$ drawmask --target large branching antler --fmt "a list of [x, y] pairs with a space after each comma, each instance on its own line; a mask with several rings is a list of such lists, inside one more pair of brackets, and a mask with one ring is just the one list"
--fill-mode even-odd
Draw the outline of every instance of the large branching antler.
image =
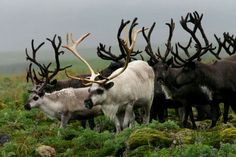
[[[128, 21], [124, 21], [122, 18], [120, 26], [118, 30], [117, 37], [119, 47], [121, 54], [119, 55], [118, 56], [111, 52], [111, 46], [108, 47], [108, 49], [106, 49], [106, 45], [99, 43], [99, 46], [97, 48], [97, 55], [101, 58], [105, 60], [110, 60], [116, 62], [123, 62], [123, 59], [125, 59], [126, 55], [125, 51], [123, 45], [122, 47], [121, 35], [124, 29], [130, 22], [128, 19]], [[132, 39], [133, 33], [133, 29], [138, 25], [137, 21], [137, 17], [136, 19], [135, 17], [131, 24], [128, 34], [128, 39], [130, 44]], [[143, 52], [138, 50], [136, 51], [132, 50], [134, 51], [130, 53], [132, 54], [130, 55], [133, 60], [135, 60], [135, 56]]]
[[142, 28], [142, 33], [144, 38], [147, 43], [147, 45], [145, 47], [145, 51], [149, 56], [150, 58], [148, 62], [149, 64], [153, 64], [158, 62], [159, 61], [153, 51], [151, 43], [151, 35], [156, 23], [154, 22], [150, 29], [149, 30], [147, 35], [145, 32], [145, 27]]
[[222, 52], [222, 47], [228, 55], [230, 55], [235, 54], [236, 50], [236, 37], [233, 35], [231, 35], [227, 32], [228, 33], [224, 32], [223, 35], [223, 41], [221, 41], [221, 38], [217, 37], [215, 33], [214, 36], [218, 44], [218, 48], [216, 52], [215, 53], [212, 49], [211, 52], [217, 59], [221, 59], [220, 55], [219, 57], [220, 52]]
[[[35, 48], [34, 44], [34, 40], [31, 41], [32, 57], [28, 54], [28, 50], [26, 47], [25, 51], [26, 55], [26, 60], [29, 60], [30, 62], [35, 64], [40, 69], [41, 73], [41, 75], [44, 71], [43, 72], [44, 66], [37, 61], [36, 56], [37, 51], [46, 43], [44, 42], [43, 42], [40, 44]], [[39, 80], [36, 75], [33, 76], [32, 71], [32, 64], [30, 64], [29, 67], [27, 74], [27, 83], [29, 79], [30, 78], [33, 84], [38, 84], [42, 82], [42, 80], [38, 81], [36, 81]], [[35, 78], [36, 78], [38, 79], [36, 80], [32, 80]]]
[[166, 49], [164, 56], [163, 57], [158, 46], [157, 50], [158, 51], [154, 53], [151, 45], [151, 35], [156, 23], [154, 22], [149, 31], [147, 35], [145, 32], [145, 29], [144, 26], [142, 30], [143, 36], [147, 44], [145, 48], [145, 52], [149, 55], [150, 58], [148, 62], [150, 63], [148, 64], [154, 64], [160, 61], [165, 62], [166, 62], [168, 56], [173, 49], [171, 43], [172, 38], [174, 29], [175, 29], [175, 22], [174, 24], [173, 19], [171, 19], [171, 22], [166, 24], [169, 28], [169, 35], [167, 41], [166, 45], [165, 43]]
[[67, 44], [62, 47], [67, 49], [72, 53], [88, 67], [91, 74], [90, 79], [85, 78], [75, 77], [68, 74], [66, 70], [66, 75], [69, 77], [74, 79], [78, 79], [84, 81], [89, 81], [91, 79], [92, 80], [100, 74], [95, 73], [94, 71], [88, 62], [82, 57], [81, 56], [78, 50], [77, 49], [77, 48], [82, 41], [91, 34], [89, 33], [87, 33], [83, 35], [77, 40], [74, 39], [72, 34], [70, 34], [71, 46], [69, 43], [69, 36], [67, 33], [67, 40], [66, 38]]
[[[54, 50], [56, 67], [55, 68], [53, 71], [49, 69], [52, 64], [51, 61], [49, 64], [45, 65], [46, 64], [41, 64], [36, 58], [36, 54], [39, 49], [44, 45], [44, 42], [40, 44], [36, 49], [34, 46], [34, 41], [33, 39], [31, 43], [32, 51], [32, 56], [33, 57], [29, 56], [27, 49], [25, 50], [26, 54], [26, 59], [30, 61], [31, 62], [27, 73], [27, 81], [30, 79], [33, 85], [36, 84], [41, 84], [41, 86], [40, 90], [41, 90], [48, 84], [50, 84], [50, 81], [56, 76], [59, 71], [62, 71], [70, 67], [71, 67], [71, 65], [61, 68], [59, 59], [59, 55], [65, 53], [62, 51], [60, 51], [61, 43], [61, 37], [56, 35], [55, 34], [52, 40], [48, 38], [47, 39], [51, 44]], [[36, 65], [39, 68], [40, 72], [38, 72], [38, 77], [34, 69], [32, 71], [32, 63]], [[58, 45], [56, 42], [56, 36], [58, 40]], [[42, 78], [37, 78], [40, 76]]]
[[102, 76], [98, 73], [95, 73], [94, 71], [87, 61], [80, 56], [79, 51], [76, 50], [76, 48], [82, 40], [88, 36], [90, 34], [88, 33], [84, 35], [79, 39], [75, 41], [72, 36], [71, 34], [71, 37], [72, 44], [70, 47], [67, 41], [67, 45], [63, 46], [63, 47], [67, 49], [71, 52], [79, 59], [84, 63], [86, 64], [90, 71], [91, 75], [91, 77], [89, 78], [84, 78], [72, 76], [70, 75], [66, 72], [66, 75], [71, 78], [76, 79], [87, 82], [87, 86], [90, 83], [94, 83], [103, 84], [110, 80], [111, 80], [123, 73], [126, 68], [127, 68], [129, 60], [130, 60], [130, 56], [133, 51], [136, 42], [137, 34], [142, 31], [140, 30], [138, 30], [133, 33], [132, 40], [130, 46], [128, 46], [128, 42], [125, 40], [121, 38], [120, 39], [122, 48], [126, 54], [125, 53], [126, 58], [124, 67], [117, 73], [106, 78], [106, 77], [103, 76], [101, 77], [105, 79], [100, 80], [96, 80], [94, 79], [98, 76]]
[[[203, 16], [203, 14], [199, 15], [196, 11], [192, 14], [193, 13], [188, 13], [186, 17], [181, 17], [180, 23], [183, 29], [188, 32], [191, 36], [187, 45], [188, 46], [184, 46], [179, 43], [175, 45], [176, 52], [172, 51], [171, 51], [174, 56], [174, 60], [180, 65], [177, 66], [183, 66], [185, 63], [193, 61], [197, 59], [198, 60], [200, 60], [203, 55], [210, 51], [214, 50], [215, 48], [212, 47], [212, 44], [210, 44], [206, 36], [201, 23]], [[189, 48], [190, 48], [193, 41], [195, 42], [195, 52], [191, 57], [190, 55]], [[181, 56], [179, 56], [179, 48], [183, 50], [188, 58], [186, 59], [181, 58]], [[203, 46], [200, 40], [199, 40], [197, 35], [197, 31], [199, 31], [201, 36], [202, 36], [204, 43], [204, 45]], [[192, 30], [189, 25], [190, 24], [194, 25], [193, 26]]]
[[[55, 58], [56, 67], [55, 68], [53, 71], [49, 70], [49, 68], [51, 64], [50, 62], [48, 65], [49, 66], [44, 66], [45, 70], [44, 77], [46, 77], [47, 82], [51, 81], [57, 74], [59, 71], [63, 71], [68, 68], [72, 66], [71, 65], [63, 67], [62, 69], [60, 65], [59, 56], [62, 54], [64, 54], [64, 51], [60, 51], [62, 40], [61, 42], [61, 37], [59, 36], [54, 35], [53, 39], [52, 40], [48, 38], [47, 39], [51, 44], [54, 50]], [[58, 44], [56, 44], [56, 36], [58, 39]]]

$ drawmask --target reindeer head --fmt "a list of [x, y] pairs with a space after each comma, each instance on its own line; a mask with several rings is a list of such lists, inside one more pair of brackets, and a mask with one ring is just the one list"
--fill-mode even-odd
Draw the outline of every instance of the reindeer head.
[[[171, 19], [171, 22], [166, 24], [169, 28], [169, 34], [166, 45], [166, 50], [164, 56], [161, 54], [159, 46], [157, 49], [157, 52], [154, 53], [154, 52], [151, 45], [151, 35], [153, 30], [155, 26], [155, 23], [152, 25], [148, 32], [148, 34], [145, 33], [145, 28], [142, 29], [143, 36], [147, 44], [145, 48], [145, 51], [148, 55], [150, 57], [148, 61], [149, 65], [152, 66], [155, 73], [156, 80], [157, 82], [165, 80], [169, 73], [169, 66], [170, 68], [173, 62], [173, 59], [168, 57], [171, 51], [173, 51], [173, 47], [171, 46], [171, 42], [173, 34], [173, 33], [175, 27], [175, 23], [173, 21], [173, 19]], [[158, 85], [157, 83], [156, 86]]]
[[25, 109], [27, 110], [31, 110], [31, 108], [39, 107], [40, 105], [41, 103], [42, 105], [42, 99], [45, 94], [45, 90], [44, 92], [42, 85], [41, 86], [39, 85], [35, 85], [32, 90], [28, 91], [30, 92], [30, 94], [27, 101], [26, 102], [24, 106]]

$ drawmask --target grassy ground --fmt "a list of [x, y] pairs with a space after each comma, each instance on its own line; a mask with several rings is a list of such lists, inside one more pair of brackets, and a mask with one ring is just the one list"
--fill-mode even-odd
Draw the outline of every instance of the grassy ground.
[[[62, 157], [99, 156], [97, 157], [112, 156], [118, 156], [122, 153], [128, 156], [162, 156], [166, 157], [173, 156], [184, 156], [188, 157], [209, 156], [215, 157], [216, 156], [236, 156], [236, 118], [235, 114], [230, 113], [230, 123], [224, 125], [221, 120], [214, 129], [206, 129], [210, 125], [210, 121], [197, 122], [199, 129], [195, 130], [185, 129], [180, 127], [177, 119], [173, 116], [174, 112], [171, 112], [173, 118], [163, 124], [155, 121], [148, 125], [142, 125], [136, 124], [132, 129], [128, 128], [118, 134], [114, 134], [114, 125], [107, 119], [103, 116], [96, 118], [96, 130], [83, 129], [79, 121], [71, 122], [66, 129], [58, 130], [59, 125], [58, 121], [47, 118], [44, 113], [36, 109], [29, 111], [25, 111], [23, 107], [28, 95], [27, 89], [30, 89], [30, 84], [26, 84], [25, 74], [18, 74], [16, 75], [0, 76], [0, 135], [10, 135], [9, 141], [0, 146], [0, 157], [30, 157], [38, 156], [38, 147], [42, 145], [47, 145], [53, 147], [56, 152], [56, 156]], [[77, 62], [73, 62], [74, 67], [70, 72], [75, 74], [80, 73], [84, 73], [86, 70], [78, 65]], [[101, 63], [97, 61], [91, 61], [98, 69], [103, 67], [108, 63]], [[65, 77], [64, 73], [60, 73], [59, 79]], [[57, 131], [61, 131], [61, 136], [57, 136]], [[81, 69], [79, 72], [77, 69]]]

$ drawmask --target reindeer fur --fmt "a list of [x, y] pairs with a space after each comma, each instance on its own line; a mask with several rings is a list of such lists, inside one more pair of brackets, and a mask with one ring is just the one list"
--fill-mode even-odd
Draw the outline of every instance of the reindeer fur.
[[[114, 121], [116, 127], [116, 131], [118, 132], [127, 127], [131, 125], [134, 121], [135, 117], [133, 109], [136, 106], [140, 106], [144, 109], [145, 113], [144, 118], [143, 116], [144, 123], [148, 123], [150, 116], [150, 111], [153, 99], [154, 91], [154, 73], [152, 69], [146, 62], [142, 61], [134, 61], [129, 63], [127, 69], [123, 73], [112, 80], [107, 82], [104, 86], [96, 83], [93, 83], [90, 89], [90, 99], [95, 106], [101, 103], [101, 107], [104, 114], [112, 120]], [[99, 89], [105, 90], [102, 94], [98, 94], [95, 92]], [[104, 87], [113, 82], [114, 85], [108, 89]], [[118, 74], [121, 68], [111, 74], [111, 76]]]
[[[84, 87], [86, 88], [66, 88], [59, 91], [51, 92], [53, 93], [46, 93], [40, 97], [39, 94], [33, 93], [30, 96], [25, 106], [26, 109], [30, 109], [35, 107], [39, 108], [44, 112], [50, 117], [52, 118], [56, 118], [61, 120], [61, 124], [60, 127], [65, 127], [69, 120], [72, 119], [85, 119], [100, 115], [102, 114], [101, 110], [101, 106], [97, 106], [90, 110], [90, 109], [85, 108], [84, 104], [84, 100], [88, 97], [88, 87]], [[35, 97], [38, 97], [38, 99], [34, 100]]]

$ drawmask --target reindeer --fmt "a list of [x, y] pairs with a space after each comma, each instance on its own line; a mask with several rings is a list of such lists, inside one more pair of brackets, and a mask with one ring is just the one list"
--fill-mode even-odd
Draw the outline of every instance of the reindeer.
[[[179, 89], [175, 88], [175, 80], [177, 75], [182, 69], [178, 67], [171, 67], [173, 60], [171, 57], [168, 61], [167, 59], [168, 55], [173, 52], [173, 48], [171, 45], [171, 41], [175, 25], [172, 19], [171, 23], [167, 23], [169, 30], [169, 36], [166, 45], [166, 51], [164, 57], [162, 57], [159, 47], [157, 53], [154, 54], [151, 45], [150, 39], [152, 31], [155, 25], [155, 22], [152, 26], [147, 36], [143, 30], [143, 35], [147, 43], [145, 50], [150, 57], [149, 64], [152, 65], [155, 72], [155, 81], [157, 93], [168, 93], [170, 98], [174, 99], [174, 101], [167, 101], [177, 107], [184, 106], [185, 111], [182, 120], [183, 127], [187, 125], [187, 119], [189, 114], [193, 125], [193, 128], [197, 128], [194, 120], [192, 111], [191, 107], [193, 103], [201, 108], [202, 108], [210, 104], [212, 99], [211, 95], [211, 91], [207, 88], [196, 84], [192, 84]], [[185, 47], [180, 44], [179, 43], [175, 45], [177, 55], [179, 46], [184, 52], [188, 56], [189, 54], [188, 49], [191, 45], [192, 39], [199, 44], [199, 50], [205, 53], [209, 50], [208, 47], [209, 43], [202, 28], [201, 24], [202, 14], [201, 18], [196, 11], [193, 15], [189, 13], [184, 19], [183, 16], [180, 22], [182, 26], [192, 37], [189, 41], [188, 45]], [[198, 29], [205, 40], [206, 48], [200, 48], [201, 44], [200, 42], [195, 34]], [[219, 109], [216, 105], [214, 112], [217, 112], [212, 115], [212, 127], [215, 125], [218, 114]], [[187, 25], [190, 21], [194, 26], [192, 31]], [[164, 105], [159, 105], [158, 109], [163, 111], [165, 107]]]
[[31, 93], [24, 107], [25, 107], [26, 110], [30, 110], [33, 108], [39, 108], [49, 116], [50, 118], [55, 119], [55, 118], [60, 120], [61, 121], [60, 128], [65, 128], [69, 120], [74, 120], [72, 119], [81, 120], [92, 118], [97, 116], [102, 115], [101, 106], [97, 106], [91, 109], [87, 109], [84, 105], [84, 101], [88, 96], [89, 95], [88, 91], [89, 87], [79, 88], [65, 88], [61, 90], [52, 92], [53, 93], [47, 93], [42, 89], [46, 87], [44, 86], [37, 89], [31, 91]]
[[[79, 54], [76, 49], [76, 47], [80, 42], [71, 40], [73, 44], [71, 46], [68, 44], [64, 46], [66, 48], [87, 65], [91, 73], [91, 77], [89, 79], [85, 78], [74, 77], [68, 74], [67, 75], [72, 78], [78, 79], [93, 84], [89, 88], [89, 97], [85, 101], [85, 105], [90, 108], [100, 105], [104, 114], [112, 120], [114, 121], [116, 128], [117, 133], [126, 127], [131, 126], [134, 121], [135, 117], [134, 112], [134, 107], [140, 106], [144, 109], [145, 113], [143, 120], [144, 123], [148, 123], [149, 121], [154, 89], [154, 73], [152, 69], [146, 62], [142, 61], [134, 61], [128, 64], [130, 59], [130, 55], [133, 50], [136, 40], [137, 34], [142, 30], [139, 30], [134, 33], [132, 31], [132, 35], [131, 44], [128, 48], [128, 43], [122, 39], [120, 39], [122, 43], [122, 48], [126, 51], [127, 55], [124, 67], [118, 69], [112, 73], [109, 77], [105, 77], [100, 74], [95, 73], [91, 67]], [[99, 75], [101, 79], [97, 80]]]
[[235, 100], [234, 97], [236, 88], [235, 87], [236, 83], [234, 79], [235, 77], [233, 74], [236, 65], [235, 61], [229, 61], [223, 60], [221, 61], [217, 61], [212, 64], [205, 64], [198, 62], [190, 62], [185, 64], [184, 66], [184, 70], [180, 71], [176, 78], [176, 85], [180, 87], [185, 85], [188, 84], [196, 84], [203, 85], [210, 89], [212, 91], [214, 91], [213, 96], [214, 104], [217, 103], [223, 102], [226, 106], [224, 116], [224, 120], [225, 124], [227, 121], [228, 109], [229, 105], [236, 113], [236, 108], [234, 104]]
[[[178, 63], [178, 67], [183, 67], [176, 76], [175, 81], [175, 87], [181, 88], [187, 85], [194, 85], [205, 86], [211, 93], [212, 97], [212, 101], [211, 101], [213, 112], [216, 112], [215, 107], [218, 111], [218, 104], [223, 101], [225, 105], [224, 114], [224, 121], [226, 124], [228, 115], [228, 111], [229, 105], [236, 112], [236, 108], [233, 102], [236, 102], [233, 95], [235, 94], [235, 87], [236, 83], [234, 79], [235, 79], [233, 72], [236, 68], [235, 55], [233, 55], [235, 52], [235, 39], [232, 38], [234, 37], [224, 33], [224, 41], [222, 42], [215, 36], [217, 41], [219, 45], [218, 49], [216, 53], [214, 52], [215, 48], [212, 48], [212, 44], [208, 44], [204, 47], [201, 46], [200, 42], [196, 42], [196, 53], [185, 61], [177, 53], [173, 53], [175, 59]], [[215, 62], [210, 64], [206, 64], [199, 62], [200, 57], [209, 51], [218, 58], [222, 48], [224, 48], [228, 54], [232, 55], [232, 56], [226, 58]], [[208, 39], [204, 38], [205, 42]], [[232, 46], [233, 51], [230, 51]], [[187, 50], [189, 46], [185, 48]], [[228, 42], [228, 46], [226, 45]], [[198, 59], [198, 61], [195, 60]]]
[[[56, 67], [54, 70], [50, 70], [51, 62], [47, 65], [39, 63], [36, 58], [36, 54], [39, 49], [44, 45], [44, 42], [35, 48], [33, 39], [31, 43], [32, 49], [32, 58], [28, 53], [27, 48], [26, 51], [27, 60], [31, 60], [27, 74], [27, 81], [31, 80], [33, 88], [30, 92], [31, 93], [25, 105], [25, 109], [29, 110], [34, 107], [38, 107], [44, 111], [48, 115], [55, 118], [61, 119], [61, 127], [64, 127], [70, 119], [75, 119], [82, 120], [82, 126], [85, 127], [86, 125], [86, 119], [89, 119], [89, 125], [91, 129], [95, 126], [93, 117], [100, 115], [102, 115], [101, 109], [99, 106], [93, 110], [89, 110], [84, 107], [83, 103], [84, 99], [88, 97], [88, 87], [81, 87], [82, 83], [76, 80], [72, 80], [63, 82], [59, 80], [57, 86], [52, 86], [51, 80], [57, 75], [59, 71], [63, 71], [72, 66], [68, 66], [61, 68], [60, 66], [59, 55], [65, 52], [60, 51], [61, 43], [61, 37], [58, 36], [58, 44], [56, 44], [56, 34], [53, 39], [47, 39], [51, 43], [54, 50], [55, 55]], [[41, 72], [38, 72], [39, 77], [37, 75], [34, 69], [32, 71], [32, 63], [38, 66]], [[75, 88], [68, 88], [72, 86]], [[81, 86], [76, 85], [80, 84]], [[77, 102], [77, 104], [74, 103]]]

